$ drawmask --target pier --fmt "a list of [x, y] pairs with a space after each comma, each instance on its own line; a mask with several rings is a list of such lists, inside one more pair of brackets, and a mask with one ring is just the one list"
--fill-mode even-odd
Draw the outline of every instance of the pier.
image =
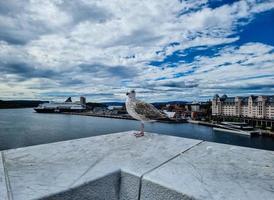
[[229, 116], [220, 115], [216, 116], [212, 116], [214, 120], [219, 122], [222, 121], [237, 121], [246, 123], [254, 127], [268, 127], [274, 130], [274, 120], [272, 119], [254, 118], [243, 117], [233, 116]]
[[246, 200], [259, 199], [270, 200], [274, 199], [274, 152], [209, 142], [150, 133], [146, 133], [145, 137], [137, 138], [133, 136], [133, 131], [125, 132], [79, 139], [2, 151], [0, 155], [0, 199], [7, 200], [19, 200], [42, 199], [58, 200], [75, 199], [118, 200], [158, 200], [199, 199], [218, 199], [231, 200], [237, 199]]

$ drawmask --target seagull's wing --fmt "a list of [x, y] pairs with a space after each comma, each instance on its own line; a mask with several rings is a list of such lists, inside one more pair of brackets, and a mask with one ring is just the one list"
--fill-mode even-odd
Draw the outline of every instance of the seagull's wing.
[[149, 120], [153, 120], [160, 119], [168, 118], [166, 114], [163, 112], [162, 112], [156, 108], [151, 104], [138, 100], [137, 99], [134, 109], [136, 113], [140, 115], [144, 118]]

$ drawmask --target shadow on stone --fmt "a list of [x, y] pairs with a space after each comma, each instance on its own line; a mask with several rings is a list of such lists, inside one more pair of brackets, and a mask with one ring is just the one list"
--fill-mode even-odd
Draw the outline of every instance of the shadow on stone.
[[122, 172], [118, 171], [93, 181], [84, 184], [66, 191], [53, 195], [43, 198], [41, 199], [46, 200], [119, 200], [120, 192], [120, 183], [121, 173]]

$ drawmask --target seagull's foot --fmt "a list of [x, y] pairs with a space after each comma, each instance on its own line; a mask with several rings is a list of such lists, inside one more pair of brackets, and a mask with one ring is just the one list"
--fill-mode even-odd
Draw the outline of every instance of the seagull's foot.
[[134, 133], [135, 137], [140, 137], [144, 136], [144, 132], [137, 132], [139, 133]]

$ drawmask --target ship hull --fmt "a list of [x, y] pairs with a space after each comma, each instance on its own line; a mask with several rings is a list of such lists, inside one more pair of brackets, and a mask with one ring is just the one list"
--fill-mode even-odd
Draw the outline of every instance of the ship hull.
[[45, 108], [41, 109], [37, 108], [34, 108], [35, 111], [39, 113], [55, 113], [70, 112], [82, 112], [85, 110], [81, 109], [51, 109]]
[[35, 111], [39, 113], [56, 113], [55, 110], [56, 109], [38, 109], [34, 108]]

